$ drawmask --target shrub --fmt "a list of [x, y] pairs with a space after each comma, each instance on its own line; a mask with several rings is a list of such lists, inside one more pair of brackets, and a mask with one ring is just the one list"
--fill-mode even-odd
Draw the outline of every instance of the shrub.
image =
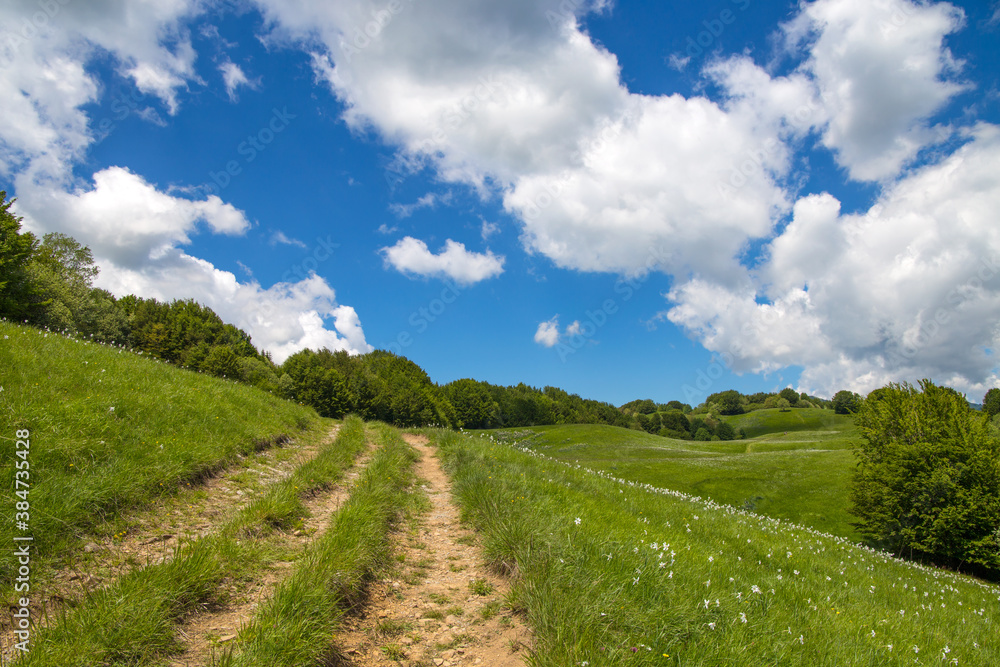
[[855, 417], [864, 439], [857, 452], [858, 466], [851, 491], [852, 512], [859, 517], [858, 528], [863, 534], [902, 555], [924, 559], [945, 559], [958, 568], [969, 563], [994, 570], [1000, 569], [1000, 442], [989, 428], [986, 416], [971, 409], [964, 395], [926, 380], [920, 383], [921, 392], [907, 384], [892, 384], [871, 393]]

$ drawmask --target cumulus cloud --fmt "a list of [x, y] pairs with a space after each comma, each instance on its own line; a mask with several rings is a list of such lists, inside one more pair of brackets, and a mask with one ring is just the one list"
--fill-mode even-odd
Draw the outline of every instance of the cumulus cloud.
[[549, 320], [539, 323], [538, 327], [534, 336], [534, 341], [539, 344], [550, 348], [559, 343], [560, 335], [558, 320], [558, 315]]
[[838, 163], [847, 168], [854, 180], [882, 180], [893, 177], [925, 147], [947, 136], [947, 127], [935, 132], [929, 125], [929, 118], [968, 85], [956, 79], [962, 67], [944, 44], [944, 39], [964, 26], [965, 18], [962, 10], [948, 3], [919, 4], [906, 0], [819, 0], [803, 5], [799, 14], [783, 28], [790, 47], [805, 50], [808, 56], [802, 68], [818, 88], [828, 120], [822, 132], [823, 143], [836, 153]]
[[432, 253], [423, 241], [407, 236], [392, 246], [382, 248], [380, 251], [387, 265], [402, 273], [424, 277], [438, 277], [447, 278], [463, 285], [470, 285], [500, 275], [503, 271], [504, 257], [495, 255], [490, 251], [479, 253], [468, 251], [464, 244], [448, 239], [439, 254]]
[[768, 371], [792, 365], [803, 365], [802, 383], [808, 390], [829, 394], [843, 388], [867, 391], [894, 380], [914, 381], [928, 376], [978, 396], [997, 380], [995, 351], [1000, 343], [996, 314], [1000, 311], [1000, 236], [994, 213], [1000, 205], [1000, 127], [982, 124], [969, 133], [968, 143], [939, 163], [920, 168], [886, 190], [880, 200], [864, 214], [843, 214], [839, 201], [827, 194], [809, 195], [795, 203], [792, 223], [768, 245], [764, 262], [737, 289], [702, 280], [685, 281], [671, 290], [668, 318], [691, 333], [710, 350], [719, 352], [736, 371]]
[[128, 170], [114, 167], [95, 173], [93, 188], [72, 193], [38, 186], [26, 189], [16, 204], [18, 214], [24, 216], [26, 228], [40, 233], [56, 231], [68, 234], [90, 247], [101, 272], [95, 283], [119, 296], [131, 294], [168, 301], [176, 299], [193, 299], [215, 310], [224, 320], [248, 331], [255, 344], [271, 352], [277, 363], [304, 347], [342, 349], [356, 354], [370, 351], [354, 308], [337, 303], [334, 290], [320, 277], [314, 274], [298, 282], [283, 282], [266, 289], [253, 280], [241, 283], [235, 276], [181, 250], [200, 231], [230, 235], [243, 234], [250, 226], [243, 212], [213, 195], [198, 201], [167, 195]]
[[[0, 114], [6, 121], [0, 125], [0, 170], [9, 175], [19, 172], [33, 178], [68, 181], [72, 164], [80, 160], [93, 139], [93, 131], [81, 107], [98, 99], [99, 83], [86, 68], [89, 60], [100, 53], [110, 54], [121, 75], [131, 80], [140, 91], [159, 98], [171, 115], [179, 109], [178, 92], [197, 77], [194, 68], [196, 56], [183, 22], [203, 10], [203, 3], [193, 0], [136, 3], [123, 0], [40, 4], [31, 0], [14, 0], [0, 4], [0, 84], [6, 92], [0, 99]], [[147, 109], [143, 115], [153, 117]]]

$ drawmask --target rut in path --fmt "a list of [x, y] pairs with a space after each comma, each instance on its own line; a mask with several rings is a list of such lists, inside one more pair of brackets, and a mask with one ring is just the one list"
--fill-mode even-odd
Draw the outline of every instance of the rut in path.
[[282, 543], [289, 548], [289, 560], [274, 561], [269, 570], [249, 587], [243, 582], [227, 582], [227, 589], [233, 600], [222, 609], [203, 609], [188, 616], [178, 629], [185, 651], [169, 660], [170, 667], [203, 667], [210, 664], [213, 654], [218, 655], [228, 642], [236, 638], [238, 631], [251, 621], [259, 606], [271, 596], [277, 584], [291, 573], [295, 557], [302, 553], [310, 543], [322, 536], [332, 517], [348, 498], [353, 484], [363, 472], [375, 451], [370, 444], [368, 449], [358, 457], [344, 476], [328, 491], [317, 494], [303, 501], [309, 513], [301, 529], [280, 536]]
[[404, 433], [404, 439], [419, 451], [418, 474], [432, 507], [414, 529], [396, 533], [398, 571], [371, 586], [370, 602], [359, 614], [345, 618], [345, 630], [336, 639], [342, 666], [428, 667], [435, 666], [479, 665], [485, 667], [513, 667], [522, 665], [532, 642], [530, 631], [502, 602], [508, 589], [505, 580], [488, 570], [475, 543], [475, 534], [460, 524], [458, 509], [451, 500], [450, 484], [426, 438]]
[[[32, 617], [39, 628], [44, 627], [46, 618], [56, 618], [66, 602], [83, 598], [86, 593], [106, 585], [132, 570], [172, 558], [179, 544], [211, 533], [230, 516], [259, 496], [273, 483], [290, 476], [295, 469], [316, 456], [321, 442], [333, 440], [340, 426], [335, 424], [325, 436], [294, 440], [240, 458], [238, 462], [215, 473], [200, 483], [161, 500], [154, 507], [132, 512], [124, 518], [130, 527], [127, 534], [114, 537], [92, 537], [84, 548], [85, 553], [78, 563], [47, 575], [37, 588], [41, 594], [33, 597]], [[0, 665], [13, 659], [13, 634], [9, 618], [5, 618], [0, 631]]]

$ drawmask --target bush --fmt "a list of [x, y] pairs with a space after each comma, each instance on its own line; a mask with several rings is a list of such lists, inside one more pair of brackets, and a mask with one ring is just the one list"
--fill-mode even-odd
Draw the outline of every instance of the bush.
[[922, 559], [943, 559], [960, 568], [968, 563], [994, 570], [1000, 569], [1000, 442], [989, 428], [986, 416], [971, 409], [964, 395], [926, 380], [920, 383], [921, 392], [907, 384], [893, 384], [875, 391], [864, 401], [855, 419], [865, 440], [857, 451], [858, 467], [851, 490], [852, 512], [860, 518], [857, 526], [863, 534], [899, 554]]

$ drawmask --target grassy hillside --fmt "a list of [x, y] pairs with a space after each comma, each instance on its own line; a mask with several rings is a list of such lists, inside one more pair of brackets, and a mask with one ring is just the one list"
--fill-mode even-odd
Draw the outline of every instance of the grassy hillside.
[[[767, 429], [772, 432], [751, 439], [719, 442], [702, 442], [668, 439], [638, 431], [602, 425], [570, 425], [534, 427], [529, 429], [539, 435], [529, 443], [532, 448], [556, 459], [607, 472], [617, 477], [668, 488], [798, 523], [851, 539], [860, 538], [850, 524], [855, 518], [848, 513], [848, 487], [854, 464], [851, 448], [856, 441], [856, 433], [850, 420], [824, 410], [791, 411], [807, 414], [790, 418], [775, 409], [743, 416], [757, 420], [750, 425], [758, 430]], [[820, 430], [793, 430], [787, 427], [794, 421]]]
[[[794, 666], [1000, 664], [1000, 635], [996, 627], [1000, 588], [971, 579], [908, 564], [831, 537], [756, 515], [632, 482], [616, 481], [494, 440], [439, 432], [436, 436], [454, 480], [454, 491], [467, 516], [485, 535], [486, 556], [498, 566], [519, 573], [511, 598], [526, 611], [536, 633], [537, 667], [576, 665]], [[691, 449], [686, 460], [697, 460], [700, 453]]]
[[[0, 482], [4, 489], [15, 489], [16, 431], [30, 431], [30, 447], [23, 456], [28, 461], [30, 515], [28, 532], [15, 529], [15, 497], [5, 495], [0, 541], [9, 545], [13, 535], [33, 535], [37, 559], [62, 557], [87, 533], [129, 508], [143, 505], [194, 480], [240, 455], [271, 444], [282, 435], [289, 436], [318, 423], [314, 411], [277, 398], [253, 388], [183, 370], [112, 347], [75, 340], [0, 321]], [[0, 582], [10, 583], [14, 559], [1, 559]]]
[[732, 425], [737, 432], [742, 428], [749, 439], [767, 434], [803, 431], [820, 431], [828, 433], [841, 433], [846, 437], [852, 437], [855, 432], [852, 416], [837, 414], [831, 410], [812, 408], [782, 410], [774, 409], [759, 410], [741, 415], [723, 416], [719, 418]]

